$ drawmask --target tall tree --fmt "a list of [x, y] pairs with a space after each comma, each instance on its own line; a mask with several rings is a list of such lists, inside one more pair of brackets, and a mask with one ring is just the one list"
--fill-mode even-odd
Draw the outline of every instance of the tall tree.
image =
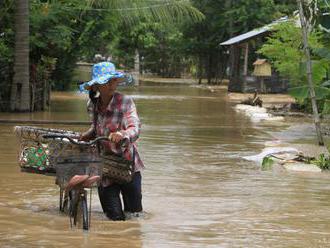
[[201, 78], [207, 78], [209, 83], [216, 82], [224, 76], [227, 66], [228, 56], [226, 48], [219, 46], [220, 43], [233, 36], [267, 24], [279, 15], [273, 0], [230, 0], [222, 1], [214, 0], [204, 1], [192, 0], [194, 6], [200, 10], [206, 17], [203, 21], [193, 25], [189, 25], [184, 32], [187, 40], [187, 49], [190, 53], [195, 58], [198, 70], [197, 74]]
[[274, 0], [274, 2], [276, 6], [276, 10], [280, 12], [279, 13], [287, 15], [292, 15], [295, 10], [297, 10], [297, 4], [296, 0]]
[[[66, 54], [71, 54], [78, 55], [75, 51], [79, 48], [81, 37], [75, 28], [78, 26], [82, 27], [85, 23], [85, 17], [90, 15], [90, 13], [99, 13], [103, 17], [107, 15], [112, 15], [131, 26], [142, 18], [150, 20], [164, 20], [162, 21], [177, 19], [202, 19], [203, 15], [187, 1], [169, 0], [163, 2], [158, 0], [90, 0], [80, 1], [76, 0], [62, 1], [50, 1], [30, 0], [34, 6], [49, 7], [56, 5], [58, 11], [55, 15], [50, 17], [50, 25], [57, 18], [56, 14], [62, 12], [70, 12], [69, 18], [62, 18], [68, 23], [57, 23], [55, 27], [51, 25], [39, 31], [51, 36], [65, 36], [61, 43], [57, 37], [58, 44], [63, 44], [66, 50], [65, 53], [57, 54], [58, 58], [57, 66], [63, 61], [68, 61], [72, 66], [76, 61], [79, 56], [66, 56]], [[31, 104], [29, 77], [29, 0], [15, 0], [17, 9], [15, 17], [16, 23], [15, 56], [15, 74], [11, 89], [10, 106], [12, 111], [29, 111]], [[45, 44], [44, 40], [33, 39], [34, 43], [38, 48], [37, 55], [37, 60], [44, 55], [42, 51], [52, 52], [57, 44], [50, 40]], [[93, 23], [89, 21], [90, 26], [83, 30], [88, 34], [90, 30], [94, 31], [97, 24], [97, 20]], [[40, 34], [37, 31], [34, 38], [40, 38]], [[58, 32], [46, 32], [50, 30]], [[45, 9], [46, 14], [49, 10]]]
[[10, 107], [12, 111], [30, 111], [30, 97], [29, 74], [29, 5], [28, 0], [16, 0], [15, 27], [15, 44], [14, 67], [14, 77], [12, 85], [11, 95], [10, 100]]
[[322, 136], [320, 120], [316, 101], [314, 85], [313, 86], [312, 73], [312, 64], [308, 39], [308, 27], [307, 20], [304, 14], [303, 1], [304, 0], [297, 0], [297, 4], [299, 9], [299, 14], [301, 23], [302, 35], [305, 53], [306, 55], [306, 67], [307, 79], [309, 87], [309, 91], [312, 105], [315, 126], [318, 139], [318, 142], [320, 146], [324, 146], [323, 136]]

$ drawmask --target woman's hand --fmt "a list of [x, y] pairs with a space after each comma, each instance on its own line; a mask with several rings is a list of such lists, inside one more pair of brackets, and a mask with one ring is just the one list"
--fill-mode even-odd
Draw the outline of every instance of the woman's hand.
[[122, 140], [123, 140], [124, 137], [122, 133], [118, 131], [117, 132], [111, 133], [110, 133], [109, 137], [110, 141], [117, 144], [118, 143]]
[[91, 140], [91, 139], [95, 138], [95, 134], [94, 129], [90, 129], [87, 131], [82, 133], [78, 139], [80, 141], [86, 141], [86, 142]]
[[86, 142], [90, 140], [91, 139], [89, 135], [86, 135], [86, 133], [83, 133], [83, 135], [82, 133], [78, 139], [78, 141], [85, 141]]

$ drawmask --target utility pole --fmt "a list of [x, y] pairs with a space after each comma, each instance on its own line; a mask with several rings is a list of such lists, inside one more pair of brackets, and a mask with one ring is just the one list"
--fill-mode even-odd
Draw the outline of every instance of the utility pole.
[[304, 14], [303, 7], [303, 0], [297, 0], [301, 25], [302, 34], [304, 47], [306, 58], [306, 65], [307, 77], [309, 89], [310, 96], [312, 105], [314, 121], [315, 126], [319, 145], [324, 146], [323, 136], [322, 135], [321, 128], [320, 119], [316, 102], [315, 91], [312, 79], [312, 66], [311, 59], [310, 50], [308, 42], [308, 38], [307, 23], [306, 18]]

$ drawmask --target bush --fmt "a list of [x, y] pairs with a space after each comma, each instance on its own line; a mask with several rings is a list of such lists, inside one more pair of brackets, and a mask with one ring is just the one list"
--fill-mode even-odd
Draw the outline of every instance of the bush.
[[329, 170], [330, 168], [330, 156], [326, 156], [323, 154], [322, 153], [319, 157], [311, 161], [311, 163], [317, 165], [320, 169], [325, 170]]

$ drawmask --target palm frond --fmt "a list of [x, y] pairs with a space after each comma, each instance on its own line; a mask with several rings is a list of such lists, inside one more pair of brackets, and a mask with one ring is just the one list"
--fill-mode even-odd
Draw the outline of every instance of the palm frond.
[[130, 23], [138, 21], [141, 19], [157, 21], [162, 22], [176, 22], [181, 20], [186, 19], [197, 22], [203, 20], [204, 16], [198, 9], [194, 8], [188, 0], [162, 0], [164, 1], [156, 0], [87, 0], [87, 6], [86, 10], [103, 11], [108, 11], [112, 12], [119, 17], [125, 22]]

